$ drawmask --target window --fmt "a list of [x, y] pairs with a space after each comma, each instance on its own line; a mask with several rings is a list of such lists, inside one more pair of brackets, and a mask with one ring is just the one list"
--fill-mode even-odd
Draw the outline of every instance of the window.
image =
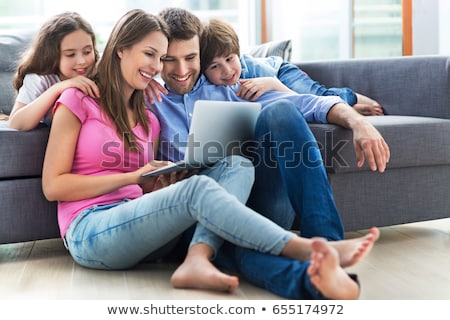
[[231, 23], [238, 33], [242, 43], [254, 43], [256, 38], [257, 14], [256, 6], [259, 1], [255, 0], [244, 1], [240, 0], [174, 0], [170, 1], [164, 0], [115, 0], [110, 2], [87, 0], [63, 0], [59, 1], [49, 0], [20, 0], [8, 1], [0, 0], [0, 29], [38, 29], [46, 19], [52, 15], [65, 11], [76, 11], [89, 21], [95, 30], [100, 47], [105, 43], [114, 24], [126, 11], [135, 8], [140, 8], [156, 14], [164, 8], [173, 6], [186, 8], [198, 15], [202, 20], [213, 16], [225, 19]]
[[378, 57], [395, 56], [401, 56], [403, 52], [402, 19], [402, 9], [401, 0], [353, 0], [353, 33], [354, 37], [353, 54], [352, 56], [356, 58]]
[[203, 19], [215, 16], [231, 22], [239, 36], [243, 53], [248, 47], [270, 40], [292, 40], [292, 61], [299, 61], [394, 56], [403, 55], [402, 5], [407, 1], [413, 4], [412, 18], [414, 35], [408, 34], [414, 47], [413, 54], [449, 54], [450, 46], [447, 37], [450, 23], [446, 16], [450, 8], [449, 0], [420, 1], [416, 0], [253, 0], [115, 0], [110, 2], [87, 0], [16, 0], [12, 1], [0, 0], [0, 29], [37, 29], [49, 16], [66, 10], [77, 11], [90, 22], [97, 33], [100, 49], [105, 42], [114, 24], [127, 10], [134, 8], [140, 8], [156, 14], [165, 7], [177, 6], [189, 9]]
[[271, 39], [289, 38], [293, 40], [292, 60], [296, 61], [357, 58], [377, 56], [385, 56], [402, 55], [402, 37], [401, 0], [317, 0], [313, 1], [301, 0], [295, 2], [267, 0], [268, 4], [269, 35]]

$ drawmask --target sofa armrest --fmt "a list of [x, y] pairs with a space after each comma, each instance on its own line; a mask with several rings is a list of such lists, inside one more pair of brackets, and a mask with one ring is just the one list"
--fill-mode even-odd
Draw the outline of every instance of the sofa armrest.
[[415, 56], [411, 57], [382, 58], [374, 59], [359, 59], [295, 63], [312, 78], [329, 87], [350, 87], [356, 92], [366, 95], [378, 101], [383, 107], [386, 114], [419, 116], [445, 118], [450, 118], [450, 78], [449, 67], [450, 57], [444, 56]]

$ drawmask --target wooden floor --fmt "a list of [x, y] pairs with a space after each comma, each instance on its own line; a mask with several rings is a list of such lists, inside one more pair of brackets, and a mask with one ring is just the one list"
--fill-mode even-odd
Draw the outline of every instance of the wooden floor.
[[[86, 269], [75, 264], [59, 239], [24, 243], [0, 245], [0, 299], [8, 298], [29, 299], [39, 298], [50, 299], [160, 299], [175, 300], [198, 299], [204, 300], [215, 299], [282, 299], [242, 280], [240, 287], [236, 293], [232, 294], [217, 293], [197, 290], [172, 289], [168, 279], [176, 266], [168, 264], [146, 264], [130, 271], [99, 271]], [[385, 300], [398, 299], [407, 300], [412, 299], [427, 300], [450, 299], [450, 218], [433, 221], [381, 228], [381, 237], [369, 256], [358, 265], [348, 270], [359, 275], [362, 290], [360, 299], [380, 299]], [[347, 238], [355, 237], [367, 231], [346, 233]]]

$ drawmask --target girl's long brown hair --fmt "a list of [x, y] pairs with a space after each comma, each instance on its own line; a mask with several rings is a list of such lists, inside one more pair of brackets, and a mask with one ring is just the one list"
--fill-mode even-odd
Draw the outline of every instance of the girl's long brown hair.
[[54, 16], [44, 23], [20, 62], [13, 80], [13, 85], [17, 92], [22, 87], [25, 74], [34, 73], [41, 75], [59, 74], [59, 64], [61, 55], [60, 48], [61, 43], [64, 37], [69, 34], [80, 29], [88, 33], [91, 37], [95, 54], [95, 61], [98, 60], [99, 54], [96, 45], [96, 38], [91, 25], [76, 12], [64, 12]]

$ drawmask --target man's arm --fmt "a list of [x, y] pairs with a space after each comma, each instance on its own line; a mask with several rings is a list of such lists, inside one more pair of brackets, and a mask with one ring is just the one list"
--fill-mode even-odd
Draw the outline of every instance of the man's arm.
[[329, 111], [327, 117], [328, 122], [339, 125], [352, 130], [353, 132], [353, 141], [358, 162], [358, 167], [361, 167], [366, 159], [371, 170], [374, 171], [384, 172], [390, 157], [390, 153], [389, 148], [384, 139], [378, 131], [367, 119], [345, 103], [336, 103]]

